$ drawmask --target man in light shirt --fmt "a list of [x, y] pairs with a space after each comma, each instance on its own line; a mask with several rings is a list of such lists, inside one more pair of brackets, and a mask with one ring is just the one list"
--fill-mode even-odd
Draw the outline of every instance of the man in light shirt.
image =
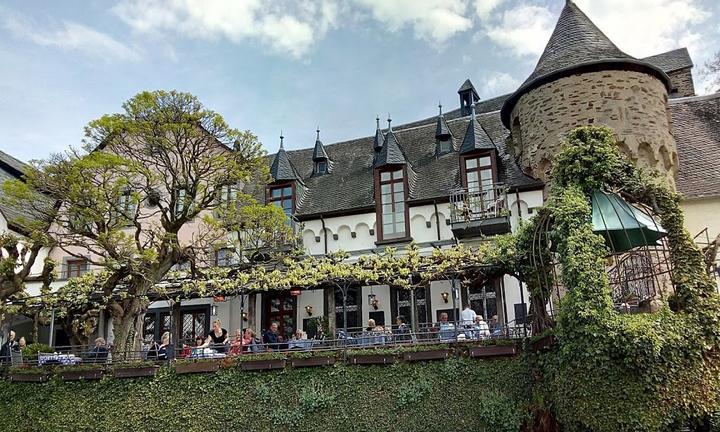
[[467, 326], [471, 326], [474, 324], [476, 316], [476, 312], [472, 309], [469, 303], [465, 303], [464, 309], [461, 313], [461, 318], [463, 325]]

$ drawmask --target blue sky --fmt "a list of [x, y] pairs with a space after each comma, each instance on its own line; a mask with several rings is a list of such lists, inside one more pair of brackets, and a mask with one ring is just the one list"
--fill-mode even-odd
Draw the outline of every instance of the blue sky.
[[[450, 110], [458, 106], [457, 88], [470, 77], [483, 99], [512, 91], [531, 72], [563, 6], [564, 0], [309, 0], [280, 1], [240, 0], [170, 0], [60, 1], [1, 0], [0, 5], [0, 131], [0, 148], [23, 160], [36, 159], [81, 143], [85, 123], [104, 114], [119, 111], [122, 103], [141, 90], [174, 89], [195, 93], [207, 106], [221, 113], [233, 127], [253, 130], [270, 153], [276, 150], [282, 128], [287, 149], [309, 147], [314, 143], [315, 129], [319, 125], [323, 141], [329, 143], [373, 134], [376, 113], [384, 120], [390, 112], [395, 125], [436, 114], [438, 99]], [[720, 47], [720, 2], [711, 0], [575, 0], [594, 22], [622, 49], [638, 58], [687, 45], [695, 62], [696, 82], [700, 93], [708, 91], [697, 69]]]

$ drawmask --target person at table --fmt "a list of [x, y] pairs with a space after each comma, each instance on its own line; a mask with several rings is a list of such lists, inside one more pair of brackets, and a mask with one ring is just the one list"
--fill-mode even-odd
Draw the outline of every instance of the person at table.
[[229, 355], [233, 356], [241, 354], [243, 343], [243, 335], [239, 328], [235, 329], [234, 338], [230, 345]]
[[439, 331], [439, 336], [441, 340], [446, 341], [454, 339], [455, 335], [455, 327], [453, 323], [448, 322], [448, 314], [444, 312], [440, 314]]
[[157, 356], [158, 360], [166, 361], [169, 360], [173, 360], [175, 357], [175, 353], [174, 348], [171, 344], [170, 337], [170, 332], [164, 332], [161, 338], [161, 343], [158, 348], [158, 352]]
[[307, 339], [307, 335], [303, 330], [298, 329], [289, 343], [288, 346], [289, 349], [299, 349], [306, 350], [311, 348], [311, 344], [312, 342]]
[[248, 352], [255, 353], [263, 351], [261, 345], [260, 347], [260, 342], [257, 338], [255, 332], [250, 328], [246, 328], [244, 331], [242, 341], [243, 351]]
[[4, 343], [0, 349], [0, 363], [9, 363], [11, 360], [12, 352], [18, 351], [18, 343], [15, 339], [17, 334], [11, 329], [8, 336], [8, 340]]
[[491, 318], [490, 322], [489, 327], [491, 334], [492, 337], [496, 337], [501, 336], [502, 332], [502, 327], [500, 323], [497, 315], [493, 315]]
[[105, 339], [101, 337], [95, 339], [95, 345], [93, 349], [88, 353], [87, 358], [88, 362], [98, 363], [102, 363], [106, 361], [109, 353], [107, 348]]
[[279, 325], [277, 322], [273, 322], [268, 330], [265, 331], [263, 335], [263, 342], [266, 346], [268, 351], [278, 350], [283, 348], [282, 342], [282, 338], [279, 334]]
[[484, 339], [490, 336], [490, 332], [488, 324], [484, 320], [482, 315], [476, 315], [475, 322], [473, 328], [473, 339]]
[[228, 333], [226, 329], [222, 328], [220, 320], [214, 320], [213, 327], [203, 345], [202, 348], [209, 347], [214, 348], [218, 352], [223, 354], [226, 350], [226, 346], [229, 342]]
[[461, 313], [461, 318], [463, 326], [472, 327], [475, 322], [476, 316], [476, 312], [472, 309], [470, 304], [466, 303], [462, 312]]
[[395, 339], [398, 342], [406, 342], [411, 341], [411, 335], [410, 330], [405, 321], [405, 317], [402, 315], [398, 315], [395, 322], [397, 327], [394, 331]]

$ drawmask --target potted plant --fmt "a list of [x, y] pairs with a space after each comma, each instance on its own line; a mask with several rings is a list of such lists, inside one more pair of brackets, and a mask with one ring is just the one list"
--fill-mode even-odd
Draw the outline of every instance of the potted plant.
[[11, 381], [16, 382], [38, 382], [40, 383], [45, 382], [49, 379], [50, 372], [47, 368], [37, 367], [31, 367], [26, 365], [24, 366], [18, 366], [10, 367], [8, 371], [8, 376]]
[[63, 381], [92, 380], [98, 380], [102, 378], [104, 373], [104, 364], [87, 364], [85, 365], [63, 366], [57, 366], [55, 369], [55, 373], [60, 376]]
[[347, 353], [347, 363], [350, 364], [360, 365], [375, 364], [390, 364], [395, 363], [397, 359], [398, 349], [396, 348], [370, 348], [368, 349], [359, 349], [349, 350]]
[[417, 345], [419, 346], [405, 347], [403, 349], [403, 359], [410, 362], [415, 361], [438, 360], [444, 360], [450, 357], [450, 349], [445, 345]]
[[485, 344], [469, 348], [469, 353], [470, 357], [477, 358], [487, 358], [509, 356], [513, 356], [517, 354], [517, 347], [515, 341], [505, 340], [492, 340]]
[[177, 374], [204, 373], [217, 372], [220, 366], [220, 362], [216, 360], [190, 359], [185, 360], [179, 360], [175, 362], [175, 371]]
[[149, 361], [134, 361], [132, 362], [125, 362], [113, 366], [112, 371], [115, 378], [147, 377], [156, 375], [159, 368], [159, 366], [153, 362]]
[[28, 345], [22, 349], [22, 354], [23, 362], [26, 364], [38, 365], [38, 353], [51, 353], [55, 350], [47, 344], [37, 343], [33, 343]]
[[266, 352], [268, 353], [250, 354], [244, 354], [237, 357], [237, 361], [242, 370], [248, 371], [257, 370], [262, 370], [283, 369], [286, 365], [286, 358], [283, 353], [275, 352]]
[[329, 351], [311, 352], [301, 352], [293, 353], [291, 359], [291, 366], [294, 368], [318, 366], [326, 366], [335, 364], [336, 361], [335, 352]]

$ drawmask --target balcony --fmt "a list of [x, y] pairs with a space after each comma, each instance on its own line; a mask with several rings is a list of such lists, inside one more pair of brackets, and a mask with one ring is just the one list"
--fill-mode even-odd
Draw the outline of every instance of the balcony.
[[456, 238], [460, 239], [481, 236], [495, 235], [509, 233], [511, 229], [509, 214], [507, 207], [507, 195], [504, 186], [499, 184], [479, 190], [473, 190], [463, 189], [450, 193], [451, 215], [451, 228]]

